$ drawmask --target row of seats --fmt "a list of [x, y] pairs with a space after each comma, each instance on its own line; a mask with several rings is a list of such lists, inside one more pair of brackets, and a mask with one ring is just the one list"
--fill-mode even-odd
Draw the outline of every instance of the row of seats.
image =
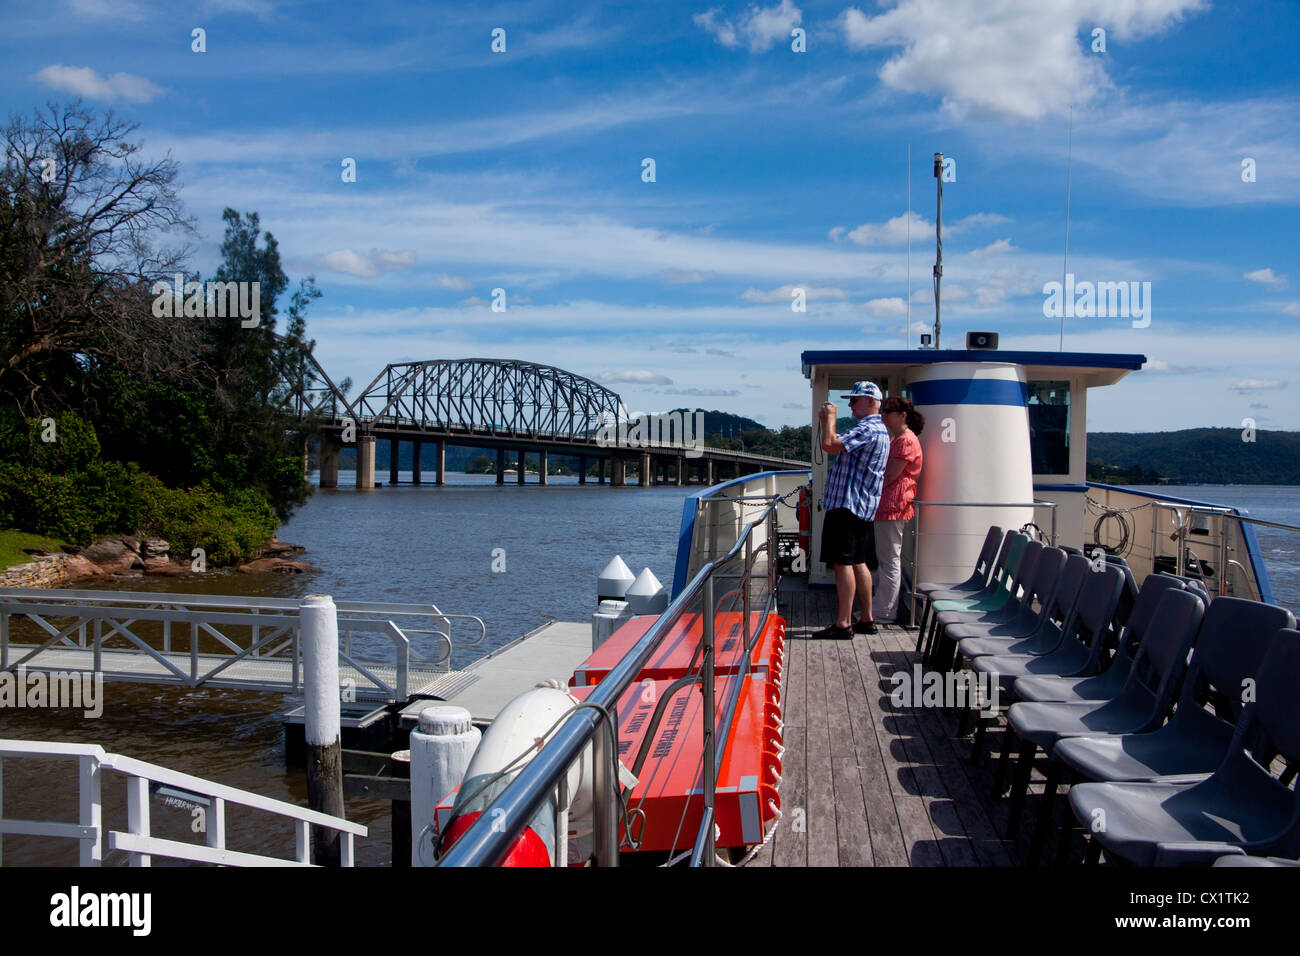
[[[1042, 855], [1057, 789], [1068, 783], [1070, 810], [1090, 839], [1086, 860], [1095, 863], [1104, 849], [1109, 859], [1140, 865], [1205, 864], [1224, 856], [1300, 857], [1300, 797], [1295, 786], [1295, 768], [1300, 767], [1300, 711], [1293, 688], [1300, 686], [1300, 638], [1292, 612], [1273, 605], [1227, 597], [1211, 598], [1201, 582], [1158, 572], [1138, 586], [1130, 569], [1113, 555], [1091, 561], [1081, 553], [1053, 547], [991, 527], [972, 578], [955, 586], [922, 583], [916, 591], [926, 599], [917, 646], [931, 667], [959, 669], [964, 661], [1009, 709], [994, 794], [1002, 794], [1011, 753], [1019, 750], [1011, 790], [1010, 839], [1015, 837], [1037, 751], [1048, 757], [1045, 789], [1029, 851], [1031, 865]], [[1056, 859], [1063, 860], [1075, 828], [1062, 826]], [[980, 720], [971, 759], [980, 760], [987, 720]], [[971, 709], [962, 707], [959, 731], [964, 734]]]

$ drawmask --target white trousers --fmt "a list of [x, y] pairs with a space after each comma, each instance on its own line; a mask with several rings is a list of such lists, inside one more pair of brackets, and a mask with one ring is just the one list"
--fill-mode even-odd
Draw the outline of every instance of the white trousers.
[[897, 617], [901, 583], [901, 556], [905, 520], [877, 520], [873, 522], [876, 550], [879, 567], [873, 578], [873, 619], [878, 622], [893, 622]]

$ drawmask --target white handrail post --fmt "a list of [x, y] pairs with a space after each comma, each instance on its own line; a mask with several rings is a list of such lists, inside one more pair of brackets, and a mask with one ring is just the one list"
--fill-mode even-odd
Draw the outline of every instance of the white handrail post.
[[99, 867], [102, 861], [102, 839], [101, 768], [98, 757], [93, 754], [84, 754], [79, 757], [79, 822], [82, 827], [93, 829], [92, 835], [83, 835], [80, 842], [80, 867]]
[[297, 862], [310, 865], [309, 823], [304, 820], [295, 820], [295, 854]]
[[225, 807], [226, 801], [220, 797], [213, 797], [210, 813], [204, 821], [205, 831], [205, 841], [208, 846], [217, 849], [226, 849], [225, 830]]
[[[299, 616], [303, 640], [305, 723], [309, 804], [312, 809], [337, 817], [344, 817], [341, 760], [341, 726], [338, 659], [339, 655], [337, 609], [330, 595], [307, 595], [300, 604]], [[326, 827], [316, 827], [313, 842], [313, 857], [317, 864], [337, 866], [340, 861], [339, 832]]]
[[[151, 836], [150, 823], [149, 782], [147, 778], [132, 775], [127, 782], [128, 814], [128, 831], [133, 835], [147, 838]], [[133, 851], [130, 855], [130, 867], [151, 867], [151, 855]]]

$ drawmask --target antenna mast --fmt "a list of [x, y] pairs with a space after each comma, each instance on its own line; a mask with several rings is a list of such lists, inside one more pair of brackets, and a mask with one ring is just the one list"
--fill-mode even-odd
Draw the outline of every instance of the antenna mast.
[[936, 243], [937, 253], [936, 263], [933, 269], [934, 298], [935, 306], [935, 323], [934, 346], [937, 350], [940, 346], [941, 323], [940, 318], [940, 290], [942, 274], [942, 246], [941, 231], [942, 209], [942, 178], [943, 154], [937, 151], [934, 155], [934, 175], [937, 185]]
[[[1067, 136], [1067, 198], [1065, 228], [1065, 246], [1063, 266], [1062, 295], [1066, 287], [1066, 277], [1068, 273], [1068, 245], [1070, 210], [1070, 180], [1072, 149], [1072, 105], [1070, 109]], [[1060, 323], [1059, 350], [1063, 351], [1064, 318], [1066, 310], [1063, 306]]]
[[907, 292], [906, 315], [906, 337], [907, 347], [910, 351], [910, 303], [911, 295], [910, 272], [910, 240], [911, 200], [910, 143], [907, 150], [907, 192], [908, 198], [907, 221]]

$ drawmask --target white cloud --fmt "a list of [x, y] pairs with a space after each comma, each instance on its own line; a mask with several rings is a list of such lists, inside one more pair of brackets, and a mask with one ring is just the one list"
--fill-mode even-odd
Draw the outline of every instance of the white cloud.
[[[435, 280], [439, 286], [447, 290], [461, 292], [467, 291], [473, 286], [467, 279], [458, 276], [438, 275]], [[414, 261], [414, 255], [412, 252], [412, 264]]]
[[907, 314], [907, 304], [902, 298], [896, 297], [881, 298], [873, 299], [864, 304], [866, 311], [874, 317], [879, 318], [902, 316]]
[[803, 13], [789, 0], [781, 0], [780, 4], [765, 8], [752, 5], [734, 21], [727, 19], [719, 19], [720, 8], [713, 8], [703, 13], [693, 15], [695, 24], [710, 33], [724, 46], [731, 48], [747, 46], [752, 53], [765, 52], [775, 44], [790, 37], [792, 29], [801, 23]]
[[1012, 243], [1011, 239], [1005, 238], [996, 240], [987, 246], [974, 250], [969, 255], [979, 257], [995, 255], [1015, 251], [1019, 251]]
[[1285, 387], [1286, 383], [1279, 380], [1266, 380], [1247, 378], [1230, 385], [1229, 388], [1243, 394], [1251, 392], [1280, 389]]
[[[327, 252], [314, 258], [313, 262], [320, 268], [361, 278], [374, 278], [385, 273], [415, 265], [416, 257], [413, 251], [393, 251], [372, 249], [367, 257], [350, 249]], [[443, 288], [457, 288], [445, 284]], [[442, 280], [439, 276], [439, 284], [443, 285]]]
[[1273, 286], [1284, 286], [1286, 283], [1286, 276], [1274, 274], [1271, 268], [1262, 268], [1244, 274], [1244, 278], [1251, 281]]
[[701, 397], [716, 397], [735, 396], [740, 394], [739, 390], [733, 389], [705, 388], [690, 387], [682, 389], [664, 389], [662, 394]]
[[1290, 315], [1300, 315], [1300, 302], [1291, 302], [1282, 307], [1282, 313]]
[[603, 384], [628, 383], [646, 385], [673, 385], [672, 379], [649, 370], [641, 370], [630, 370], [618, 372], [606, 371], [599, 373], [595, 378]]
[[823, 288], [806, 285], [786, 285], [767, 291], [751, 288], [747, 289], [741, 296], [743, 300], [757, 303], [792, 302], [795, 288], [803, 288], [805, 300], [810, 301], [832, 299], [844, 299], [848, 295], [845, 290], [837, 288]]
[[664, 282], [672, 284], [691, 284], [704, 282], [714, 278], [717, 274], [709, 271], [670, 269], [664, 272], [662, 277]]
[[[844, 237], [862, 246], [893, 246], [906, 244], [908, 237], [909, 214], [905, 212], [882, 223], [865, 223], [850, 231], [838, 226], [830, 230], [829, 236], [834, 242]], [[954, 235], [973, 228], [1010, 222], [1005, 216], [980, 212], [949, 223], [944, 229], [944, 235]], [[910, 215], [910, 233], [914, 242], [934, 233], [935, 225], [914, 211]]]
[[144, 103], [153, 100], [165, 91], [146, 78], [121, 72], [104, 77], [90, 67], [76, 67], [57, 64], [45, 67], [31, 77], [36, 80], [54, 89], [91, 99], [110, 101], [124, 100], [130, 102]]
[[902, 48], [881, 66], [878, 76], [885, 85], [905, 92], [941, 95], [944, 110], [957, 117], [973, 112], [1016, 120], [1036, 119], [1050, 113], [1063, 113], [1069, 105], [1087, 102], [1112, 85], [1105, 67], [1105, 57], [1091, 53], [1091, 29], [1099, 26], [1108, 30], [1108, 43], [1129, 41], [1169, 31], [1185, 16], [1205, 8], [1204, 0], [1029, 0], [1000, 0], [996, 3], [969, 3], [962, 0], [901, 0], [892, 8], [872, 17], [852, 6], [843, 11], [838, 21], [849, 47], [860, 50]]

